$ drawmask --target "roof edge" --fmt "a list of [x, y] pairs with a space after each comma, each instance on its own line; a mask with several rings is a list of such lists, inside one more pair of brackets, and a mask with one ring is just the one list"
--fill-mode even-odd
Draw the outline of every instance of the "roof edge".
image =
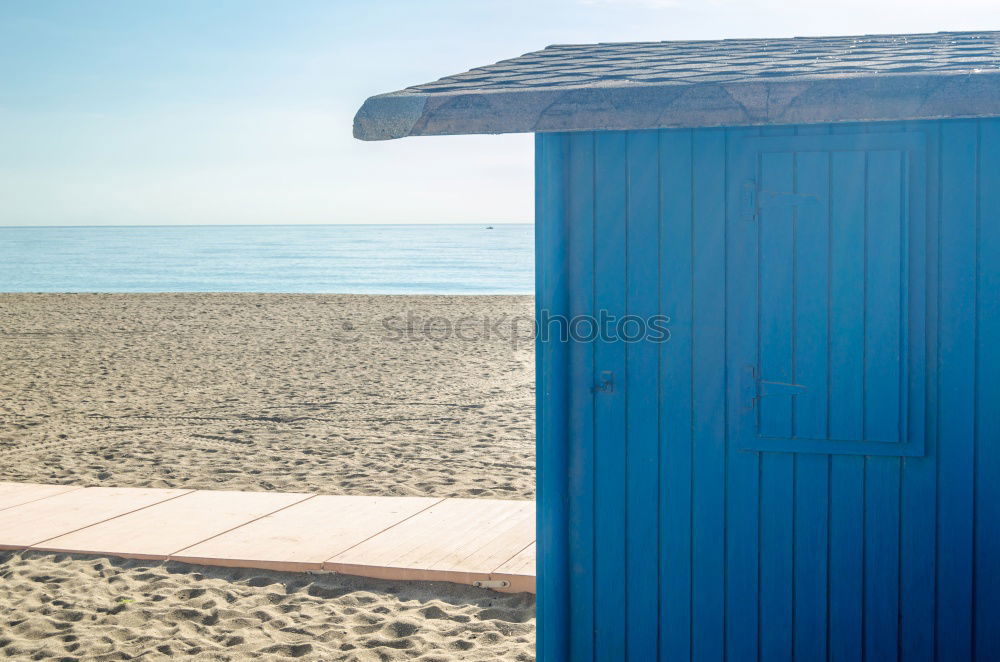
[[428, 95], [420, 94], [396, 92], [369, 97], [355, 115], [353, 125], [353, 134], [355, 138], [368, 141], [390, 140], [414, 135], [413, 128], [424, 115]]
[[656, 85], [594, 86], [443, 93], [396, 92], [368, 98], [354, 120], [354, 136], [363, 140], [384, 140], [409, 136], [646, 129], [940, 119], [1000, 116], [1000, 69], [973, 73], [937, 74], [911, 74], [774, 79], [723, 83]]

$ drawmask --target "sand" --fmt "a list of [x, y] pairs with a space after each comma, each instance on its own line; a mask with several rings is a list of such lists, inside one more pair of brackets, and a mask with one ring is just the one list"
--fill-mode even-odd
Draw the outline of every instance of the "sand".
[[329, 574], [317, 575], [217, 568], [29, 552], [20, 554], [0, 553], [0, 655], [27, 659], [84, 660], [158, 659], [227, 660], [293, 658], [320, 660], [534, 660], [534, 598], [528, 594], [502, 594], [450, 584], [391, 582]]
[[[96, 485], [528, 499], [534, 498], [533, 354], [530, 336], [531, 297], [424, 297], [228, 294], [0, 294], [0, 480]], [[24, 658], [108, 659], [188, 657], [195, 648], [203, 659], [297, 656], [307, 659], [533, 659], [534, 599], [526, 595], [510, 596], [449, 584], [383, 582], [367, 579], [241, 571], [33, 553], [0, 555], [0, 654]]]

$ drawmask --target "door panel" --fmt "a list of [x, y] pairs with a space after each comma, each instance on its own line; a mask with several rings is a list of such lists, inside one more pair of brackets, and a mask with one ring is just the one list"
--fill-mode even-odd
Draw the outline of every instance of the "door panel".
[[733, 141], [730, 186], [741, 186], [743, 205], [730, 224], [739, 255], [731, 256], [729, 277], [738, 327], [748, 338], [734, 345], [729, 369], [742, 377], [731, 400], [737, 403], [731, 417], [735, 443], [741, 449], [877, 455], [922, 455], [923, 428], [909, 425], [913, 408], [923, 411], [924, 307], [912, 305], [911, 290], [921, 299], [927, 275], [910, 264], [922, 265], [926, 242], [921, 187], [925, 161], [922, 136], [915, 134], [865, 134], [855, 135], [754, 137]]
[[861, 151], [831, 153], [831, 188], [838, 192], [838, 203], [830, 208], [830, 292], [829, 296], [830, 326], [837, 331], [829, 338], [830, 368], [829, 393], [830, 433], [833, 438], [856, 439], [863, 437], [864, 409], [863, 394], [864, 356], [855, 349], [863, 345], [865, 332], [863, 309], [856, 303], [865, 299], [865, 254], [855, 248], [865, 242], [866, 181], [864, 176], [867, 156]]
[[[773, 204], [760, 209], [758, 216], [758, 361], [760, 378], [776, 383], [794, 384], [793, 363], [793, 307], [790, 303], [793, 295], [793, 263], [795, 218], [793, 206], [784, 204]], [[759, 434], [768, 437], [793, 437], [793, 397], [769, 397], [757, 407], [756, 428]], [[794, 187], [794, 154], [786, 152], [761, 153], [759, 161], [759, 193], [792, 191]]]

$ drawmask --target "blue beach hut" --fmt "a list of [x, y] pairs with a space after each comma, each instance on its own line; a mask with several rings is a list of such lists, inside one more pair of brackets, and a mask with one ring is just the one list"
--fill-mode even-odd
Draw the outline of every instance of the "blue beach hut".
[[541, 660], [1000, 660], [1000, 32], [876, 36], [558, 46], [368, 100], [355, 117], [355, 136], [369, 140], [440, 134], [534, 132], [536, 137], [538, 320], [632, 319], [669, 318], [669, 336], [538, 334], [538, 650]]

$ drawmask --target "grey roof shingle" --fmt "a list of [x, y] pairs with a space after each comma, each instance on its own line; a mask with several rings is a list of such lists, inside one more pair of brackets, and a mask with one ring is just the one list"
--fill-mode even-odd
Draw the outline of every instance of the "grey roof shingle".
[[1000, 32], [983, 32], [632, 43], [555, 46], [428, 83], [369, 98], [355, 117], [354, 136], [367, 141], [421, 135], [724, 126], [1000, 116]]

